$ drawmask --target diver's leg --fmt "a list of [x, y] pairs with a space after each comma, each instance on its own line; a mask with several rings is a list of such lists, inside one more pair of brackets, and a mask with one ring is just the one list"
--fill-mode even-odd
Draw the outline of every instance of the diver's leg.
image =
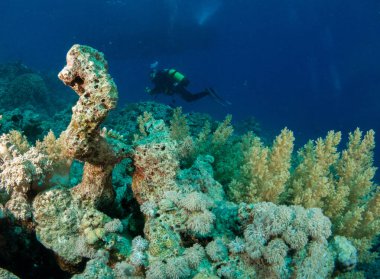
[[190, 92], [185, 88], [180, 88], [178, 91], [178, 92], [183, 99], [188, 102], [192, 102], [200, 99], [210, 94], [208, 91], [204, 91], [194, 94], [193, 94]]
[[231, 102], [228, 101], [222, 98], [218, 95], [217, 94], [213, 88], [208, 88], [207, 90], [212, 98], [217, 102], [222, 105], [224, 106], [231, 105]]

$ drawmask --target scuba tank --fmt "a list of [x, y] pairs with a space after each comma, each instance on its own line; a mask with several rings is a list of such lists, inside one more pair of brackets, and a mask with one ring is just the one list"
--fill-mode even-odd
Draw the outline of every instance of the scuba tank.
[[186, 77], [186, 76], [174, 69], [169, 69], [168, 72], [169, 75], [174, 79], [176, 84], [181, 84], [185, 86], [187, 86], [189, 84], [189, 80]]

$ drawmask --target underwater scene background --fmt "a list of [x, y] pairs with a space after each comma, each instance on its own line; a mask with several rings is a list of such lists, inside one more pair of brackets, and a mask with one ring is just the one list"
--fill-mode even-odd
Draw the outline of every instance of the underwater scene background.
[[[0, 5], [0, 245], [0, 278], [130, 278], [379, 278], [380, 193], [378, 189], [380, 157], [379, 139], [380, 121], [380, 3], [376, 1], [234, 0], [138, 0], [50, 1], [1, 0]], [[159, 68], [174, 68], [190, 79], [189, 90], [196, 93], [211, 86], [226, 103], [221, 104], [209, 96], [193, 102], [186, 102], [178, 96], [150, 95], [144, 89], [152, 86], [150, 79], [151, 65], [156, 62]]]
[[207, 99], [191, 104], [188, 108], [214, 114], [221, 118], [227, 113], [232, 113], [237, 120], [254, 115], [270, 130], [278, 131], [286, 125], [304, 139], [314, 138], [334, 129], [346, 133], [360, 126], [364, 130], [379, 128], [378, 102], [379, 74], [379, 1], [295, 1], [224, 1], [220, 0], [190, 1], [90, 1], [11, 1], [5, 0], [0, 2], [1, 14], [1, 61], [19, 60], [37, 70], [52, 71], [62, 66], [62, 57], [70, 46], [75, 43], [88, 44], [106, 53], [110, 64], [110, 69], [120, 89], [122, 100], [133, 102], [148, 99], [142, 90], [148, 83], [149, 65], [157, 60], [163, 68], [176, 67], [190, 78], [192, 89], [196, 91], [211, 85], [224, 97], [234, 104], [224, 110]]

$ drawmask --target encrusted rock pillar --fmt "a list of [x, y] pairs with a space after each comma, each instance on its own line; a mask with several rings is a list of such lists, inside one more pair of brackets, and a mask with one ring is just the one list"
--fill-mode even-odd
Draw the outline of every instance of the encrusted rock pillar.
[[79, 100], [73, 108], [73, 113], [71, 121], [67, 129], [62, 135], [66, 144], [66, 154], [70, 157], [85, 162], [83, 177], [82, 182], [73, 189], [73, 193], [81, 198], [93, 202], [95, 206], [103, 206], [112, 203], [114, 198], [114, 192], [111, 179], [113, 166], [124, 157], [123, 154], [117, 154], [107, 142], [100, 132], [100, 126], [107, 116], [109, 111], [115, 108], [117, 103], [118, 95], [117, 87], [108, 72], [108, 64], [102, 53], [88, 46], [74, 45], [68, 52], [66, 57], [67, 63], [58, 76], [64, 83], [72, 88], [79, 96]]

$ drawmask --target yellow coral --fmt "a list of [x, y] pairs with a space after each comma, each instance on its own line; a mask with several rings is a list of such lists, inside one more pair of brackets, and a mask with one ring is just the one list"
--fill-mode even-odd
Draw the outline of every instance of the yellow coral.
[[267, 147], [262, 144], [259, 138], [254, 138], [251, 142], [251, 146], [248, 151], [244, 154], [245, 158], [245, 162], [241, 167], [240, 172], [243, 179], [234, 179], [229, 186], [234, 194], [235, 199], [242, 200], [246, 202], [269, 201], [278, 203], [280, 195], [284, 190], [285, 184], [291, 174], [289, 172], [294, 138], [293, 133], [285, 127], [276, 138], [273, 144], [272, 148]]
[[331, 169], [331, 165], [337, 162], [339, 155], [337, 151], [337, 147], [341, 139], [341, 133], [335, 133], [334, 131], [330, 131], [325, 139], [319, 138], [316, 142], [310, 141], [298, 152], [300, 162], [292, 175], [289, 192], [293, 204], [301, 205], [308, 208], [311, 207], [322, 207], [324, 204], [324, 198], [328, 196], [333, 186]]
[[64, 134], [58, 140], [55, 136], [51, 129], [48, 134], [44, 137], [42, 141], [36, 141], [36, 147], [38, 151], [48, 156], [49, 160], [51, 160], [55, 174], [68, 174], [73, 159], [68, 158], [65, 154], [64, 149], [65, 151], [64, 141], [65, 143]]
[[15, 130], [11, 130], [10, 132], [6, 134], [9, 142], [10, 143], [15, 147], [19, 153], [23, 154], [29, 150], [30, 146], [28, 142], [26, 137], [20, 132]]
[[232, 117], [231, 115], [227, 115], [225, 119], [217, 128], [213, 134], [212, 139], [213, 140], [211, 140], [214, 147], [218, 147], [226, 143], [226, 142], [233, 132], [233, 128], [231, 124]]
[[211, 124], [210, 122], [206, 120], [202, 129], [194, 140], [194, 155], [192, 156], [196, 157], [198, 153], [199, 154], [207, 154], [209, 150], [209, 140], [211, 133]]
[[151, 113], [145, 111], [143, 114], [143, 115], [138, 116], [137, 121], [138, 126], [140, 134], [141, 135], [135, 134], [134, 137], [134, 141], [136, 141], [148, 135], [145, 129], [145, 124], [153, 119], [153, 117]]
[[318, 139], [316, 143], [310, 142], [299, 152], [300, 162], [292, 176], [288, 194], [292, 197], [291, 202], [306, 207], [320, 207], [323, 211], [332, 221], [334, 225], [334, 232], [348, 237], [354, 241], [363, 258], [366, 251], [370, 249], [372, 240], [380, 230], [380, 192], [373, 193], [376, 187], [373, 182], [376, 169], [373, 165], [373, 150], [375, 146], [373, 129], [364, 134], [357, 128], [354, 133], [350, 133], [347, 148], [340, 153], [336, 150], [340, 140], [340, 133], [329, 132], [325, 139]]
[[170, 135], [173, 140], [181, 141], [190, 136], [189, 126], [187, 125], [186, 116], [182, 113], [182, 109], [181, 107], [177, 107], [173, 112], [173, 117], [171, 121], [170, 122]]
[[[357, 128], [354, 133], [350, 134], [347, 149], [343, 151], [339, 160], [333, 167], [336, 171], [334, 183], [334, 188], [330, 191], [323, 208], [326, 213], [336, 225], [336, 231], [347, 236], [360, 236], [361, 231], [366, 230], [366, 226], [372, 224], [370, 213], [380, 210], [380, 206], [370, 201], [376, 199], [376, 195], [371, 198], [367, 196], [376, 188], [372, 181], [376, 170], [372, 165], [373, 161], [373, 150], [375, 145], [374, 138], [374, 132], [371, 130], [362, 138], [362, 132]], [[367, 206], [371, 204], [370, 210], [366, 215], [367, 217], [365, 221], [363, 219]], [[339, 203], [333, 202], [336, 199], [344, 201]]]
[[244, 152], [244, 161], [236, 176], [228, 186], [230, 195], [237, 201], [251, 202], [266, 201], [299, 205], [308, 208], [318, 207], [322, 209], [323, 213], [330, 218], [333, 224], [334, 233], [348, 237], [358, 249], [362, 260], [367, 260], [374, 257], [369, 251], [372, 245], [373, 240], [380, 230], [380, 191], [376, 190], [376, 186], [373, 181], [376, 169], [373, 165], [373, 150], [375, 146], [374, 131], [370, 130], [365, 135], [358, 129], [349, 134], [349, 139], [346, 149], [341, 152], [338, 151], [338, 146], [341, 140], [341, 133], [330, 131], [324, 139], [320, 138], [315, 141], [309, 141], [298, 153], [298, 160], [294, 167], [294, 171], [290, 172], [291, 167], [290, 163], [293, 144], [293, 134], [285, 128], [274, 142], [272, 148], [264, 146], [257, 137], [245, 142], [250, 144], [249, 150]]
[[211, 134], [211, 125], [209, 121], [206, 121], [204, 126], [198, 136], [195, 140], [196, 153], [197, 155], [202, 154], [208, 154], [217, 157], [225, 153], [224, 147], [228, 140], [231, 136], [233, 132], [233, 128], [231, 124], [232, 117], [231, 115], [227, 115], [224, 121], [219, 124], [215, 131]]
[[170, 122], [170, 139], [177, 141], [178, 145], [178, 149], [179, 159], [184, 163], [191, 164], [194, 160], [196, 155], [195, 152], [195, 148], [194, 141], [190, 134], [190, 129], [187, 123], [186, 116], [182, 112], [182, 107], [177, 107], [173, 112], [173, 116]]

